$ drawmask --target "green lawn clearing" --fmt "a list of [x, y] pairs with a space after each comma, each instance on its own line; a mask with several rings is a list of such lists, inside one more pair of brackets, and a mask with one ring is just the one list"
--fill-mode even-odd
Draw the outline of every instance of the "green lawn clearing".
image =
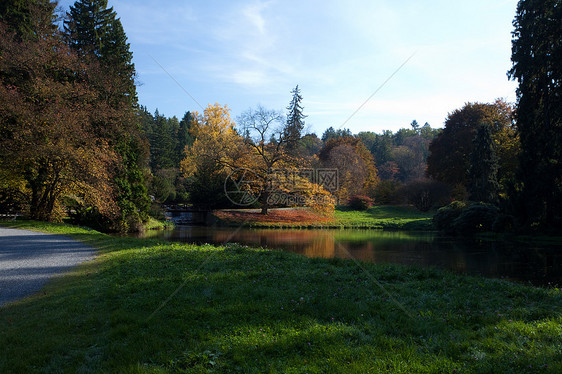
[[504, 281], [456, 275], [435, 269], [369, 264], [337, 259], [310, 259], [287, 253], [248, 248], [236, 244], [198, 246], [152, 240], [113, 237], [73, 226], [17, 222], [11, 225], [68, 235], [100, 249], [97, 259], [53, 280], [39, 294], [0, 308], [0, 372], [122, 373], [383, 373], [562, 373], [562, 295], [559, 289], [536, 288]]

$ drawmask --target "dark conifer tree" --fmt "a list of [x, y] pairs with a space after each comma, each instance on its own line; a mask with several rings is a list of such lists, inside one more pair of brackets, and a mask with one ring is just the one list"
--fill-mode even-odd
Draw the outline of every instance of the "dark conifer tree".
[[303, 120], [307, 117], [303, 113], [303, 108], [301, 104], [302, 98], [298, 84], [291, 92], [293, 96], [290, 104], [287, 108], [288, 112], [287, 117], [287, 123], [285, 130], [284, 138], [286, 139], [286, 148], [291, 151], [295, 150], [298, 145], [305, 124]]
[[470, 166], [468, 174], [468, 191], [470, 195], [470, 200], [494, 204], [497, 204], [498, 200], [499, 183], [497, 178], [498, 170], [498, 159], [495, 153], [491, 130], [488, 125], [481, 125], [478, 129], [473, 141], [472, 151], [470, 157]]
[[527, 224], [538, 224], [548, 227], [562, 227], [562, 221], [562, 28], [562, 0], [519, 0], [516, 16], [513, 23], [515, 28], [512, 41], [512, 56], [513, 68], [507, 73], [510, 78], [518, 81], [516, 120], [522, 148], [520, 159], [519, 180], [523, 186], [518, 206], [521, 208], [519, 214]]
[[186, 146], [192, 144], [194, 140], [190, 133], [191, 128], [193, 119], [191, 112], [187, 111], [179, 124], [179, 130], [177, 136], [178, 137], [176, 153], [178, 162], [185, 157], [184, 152]]
[[2, 22], [7, 26], [9, 30], [14, 32], [22, 39], [31, 39], [46, 33], [54, 33], [57, 28], [55, 24], [56, 16], [55, 14], [56, 2], [49, 0], [39, 0], [35, 1], [25, 0], [2, 0], [0, 3], [0, 22]]

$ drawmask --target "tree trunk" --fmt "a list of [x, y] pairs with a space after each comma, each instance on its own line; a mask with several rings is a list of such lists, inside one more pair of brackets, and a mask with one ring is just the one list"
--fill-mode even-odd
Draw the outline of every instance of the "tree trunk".
[[261, 213], [262, 215], [266, 215], [268, 214], [269, 204], [269, 197], [270, 193], [269, 193], [268, 189], [267, 189], [263, 191], [261, 195], [262, 199], [262, 208]]

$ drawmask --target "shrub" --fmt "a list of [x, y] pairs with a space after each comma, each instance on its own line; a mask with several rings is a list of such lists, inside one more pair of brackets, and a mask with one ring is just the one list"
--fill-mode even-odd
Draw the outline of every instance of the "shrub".
[[462, 214], [463, 210], [467, 207], [467, 203], [460, 201], [455, 201], [450, 204], [444, 207], [440, 208], [433, 218], [434, 225], [438, 230], [447, 232], [452, 234], [455, 230], [453, 224], [454, 220], [458, 218]]
[[498, 219], [499, 213], [499, 209], [494, 205], [482, 203], [478, 203], [470, 206], [463, 210], [461, 214], [453, 221], [453, 226], [455, 231], [460, 234], [473, 234], [479, 232], [493, 231], [494, 222]]
[[352, 197], [351, 197], [348, 203], [348, 206], [353, 210], [366, 210], [370, 208], [373, 204], [373, 200], [370, 197], [361, 195], [356, 195]]

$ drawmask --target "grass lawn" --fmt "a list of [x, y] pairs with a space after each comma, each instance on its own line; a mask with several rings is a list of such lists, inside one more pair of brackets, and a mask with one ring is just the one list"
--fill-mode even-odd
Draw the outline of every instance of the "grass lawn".
[[228, 210], [215, 212], [215, 216], [227, 224], [236, 225], [242, 224], [252, 227], [314, 228], [353, 228], [399, 230], [433, 230], [432, 219], [433, 213], [421, 212], [412, 207], [406, 206], [375, 206], [365, 211], [356, 211], [350, 210], [345, 207], [337, 207], [333, 215], [321, 215], [304, 208], [271, 210], [267, 216], [262, 215], [256, 210]]
[[347, 260], [310, 259], [282, 252], [253, 249], [233, 244], [221, 247], [188, 245], [144, 239], [118, 238], [70, 226], [17, 222], [16, 226], [66, 234], [101, 249], [98, 258], [51, 282], [38, 294], [0, 309], [0, 373], [33, 372], [208, 373], [364, 373], [369, 372], [422, 373], [562, 373], [562, 295], [559, 289], [536, 288], [503, 281], [455, 275], [441, 270], [357, 263]]

